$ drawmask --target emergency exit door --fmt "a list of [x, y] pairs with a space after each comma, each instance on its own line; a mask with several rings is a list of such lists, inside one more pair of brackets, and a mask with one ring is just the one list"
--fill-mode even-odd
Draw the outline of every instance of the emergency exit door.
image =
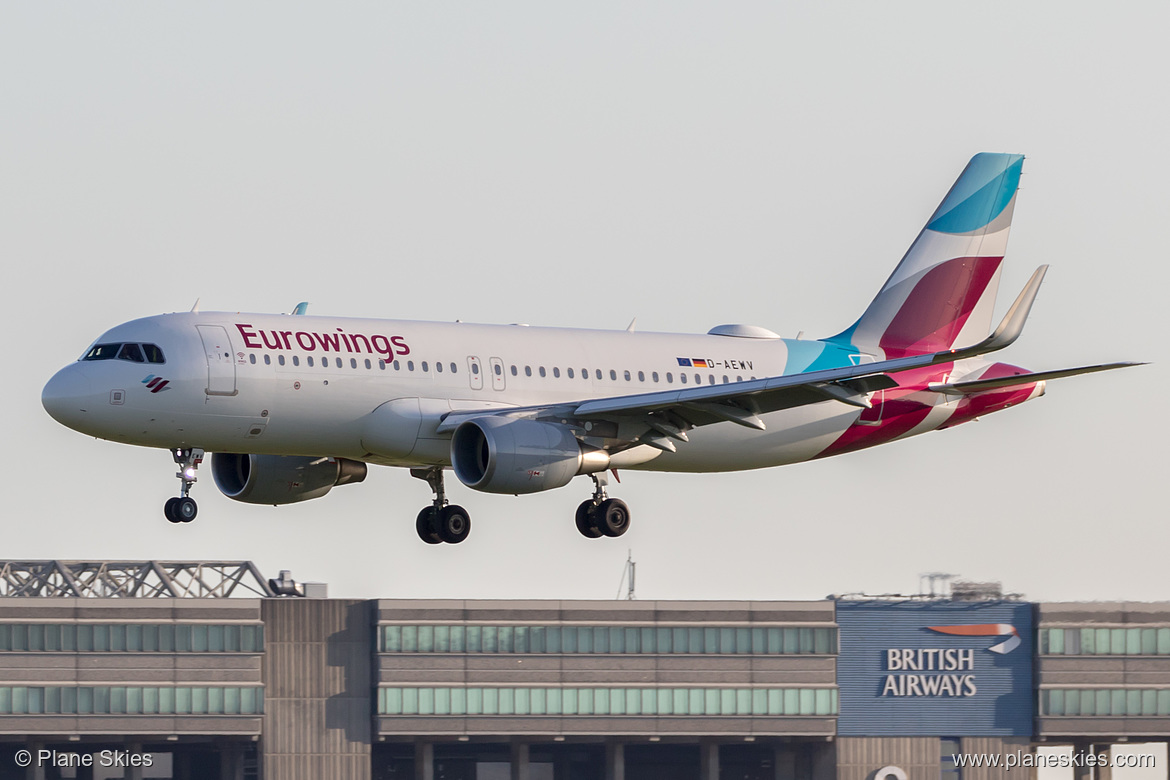
[[207, 383], [205, 391], [207, 395], [220, 395], [231, 396], [236, 394], [236, 369], [230, 341], [226, 330], [223, 326], [213, 325], [198, 325], [197, 328], [203, 344], [208, 368]]

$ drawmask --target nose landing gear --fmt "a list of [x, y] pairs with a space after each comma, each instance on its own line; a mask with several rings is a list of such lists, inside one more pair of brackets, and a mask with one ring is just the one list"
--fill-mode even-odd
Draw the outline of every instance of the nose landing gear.
[[630, 522], [630, 512], [628, 506], [619, 499], [606, 497], [605, 487], [608, 483], [608, 472], [598, 472], [590, 475], [595, 485], [594, 497], [578, 506], [575, 518], [578, 531], [587, 538], [598, 538], [602, 536], [617, 537], [622, 535], [628, 530]]
[[197, 516], [197, 504], [189, 495], [191, 486], [197, 481], [196, 472], [198, 467], [204, 459], [204, 450], [199, 448], [177, 449], [172, 450], [173, 459], [180, 468], [176, 475], [181, 481], [181, 487], [180, 496], [169, 498], [164, 507], [164, 515], [170, 523], [189, 523]]
[[443, 479], [443, 470], [440, 466], [424, 469], [410, 469], [411, 476], [427, 481], [435, 495], [433, 505], [422, 509], [416, 519], [416, 531], [422, 541], [431, 544], [447, 543], [456, 544], [465, 540], [471, 531], [471, 520], [466, 510], [456, 505], [449, 505], [446, 500]]

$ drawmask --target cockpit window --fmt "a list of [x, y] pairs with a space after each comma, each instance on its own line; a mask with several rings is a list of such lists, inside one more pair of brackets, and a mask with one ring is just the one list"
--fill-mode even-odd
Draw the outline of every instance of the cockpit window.
[[120, 359], [138, 363], [147, 362], [157, 364], [165, 363], [165, 358], [162, 351], [157, 345], [151, 344], [121, 343], [95, 344], [82, 359], [88, 361]]
[[141, 344], [142, 348], [145, 354], [147, 362], [157, 364], [165, 363], [165, 359], [162, 351], [157, 345], [151, 344]]
[[98, 344], [93, 346], [83, 359], [88, 361], [113, 359], [117, 356], [119, 349], [124, 345], [120, 344]]
[[132, 343], [128, 343], [123, 345], [118, 354], [119, 359], [140, 363], [145, 362], [142, 350], [138, 344]]

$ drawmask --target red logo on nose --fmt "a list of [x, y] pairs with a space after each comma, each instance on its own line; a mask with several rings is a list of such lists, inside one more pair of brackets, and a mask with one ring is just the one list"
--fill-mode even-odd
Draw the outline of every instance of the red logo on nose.
[[164, 379], [152, 374], [142, 380], [142, 383], [149, 389], [151, 393], [158, 393], [164, 390], [168, 389], [169, 380]]

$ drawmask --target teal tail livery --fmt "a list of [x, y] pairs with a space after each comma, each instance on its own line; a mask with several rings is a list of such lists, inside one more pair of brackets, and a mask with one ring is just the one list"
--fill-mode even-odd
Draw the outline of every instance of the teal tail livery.
[[972, 343], [989, 333], [1024, 157], [1020, 155], [982, 153], [971, 160], [869, 307], [853, 326], [828, 340], [878, 357], [898, 357], [944, 351], [958, 344]]
[[48, 380], [41, 404], [56, 421], [85, 434], [127, 444], [167, 449], [178, 467], [181, 494], [168, 500], [162, 513], [172, 524], [191, 522], [198, 511], [190, 492], [207, 452], [215, 484], [227, 498], [245, 503], [279, 505], [321, 498], [337, 486], [363, 482], [369, 464], [405, 468], [429, 485], [434, 497], [415, 517], [415, 532], [426, 544], [461, 543], [471, 531], [470, 513], [447, 500], [446, 473], [473, 491], [518, 495], [561, 488], [583, 475], [593, 481], [592, 495], [576, 507], [576, 529], [587, 538], [622, 536], [630, 526], [630, 507], [607, 494], [608, 476], [619, 469], [696, 473], [756, 469], [824, 458], [959, 424], [1043, 396], [1047, 380], [1133, 365], [1108, 363], [1035, 372], [985, 358], [1019, 338], [1048, 266], [1039, 267], [993, 331], [992, 318], [1024, 158], [1018, 154], [980, 154], [973, 157], [870, 305], [849, 329], [823, 340], [787, 339], [756, 325], [719, 325], [703, 335], [571, 329], [308, 315], [305, 302], [288, 315], [193, 311], [155, 316], [116, 325]]

